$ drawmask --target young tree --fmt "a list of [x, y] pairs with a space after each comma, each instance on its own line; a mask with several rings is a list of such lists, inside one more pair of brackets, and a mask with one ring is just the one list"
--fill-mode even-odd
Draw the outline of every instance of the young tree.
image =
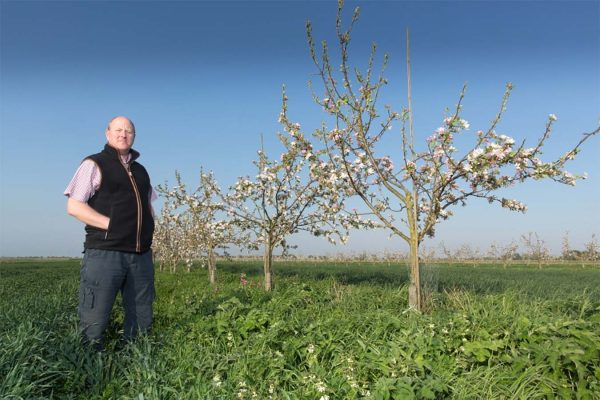
[[[223, 204], [218, 202], [223, 196], [212, 172], [206, 173], [201, 168], [200, 175], [200, 185], [194, 192], [188, 193], [179, 173], [176, 172], [176, 185], [172, 190], [166, 185], [159, 186], [158, 190], [166, 199], [159, 231], [159, 250], [165, 239], [161, 240], [163, 235], [171, 238], [170, 245], [165, 253], [171, 255], [172, 260], [177, 259], [169, 249], [174, 249], [180, 257], [183, 256], [190, 272], [192, 260], [198, 257], [205, 258], [209, 274], [209, 280], [212, 284], [216, 284], [216, 253], [217, 249], [225, 250], [228, 245], [239, 245], [246, 242], [248, 237], [235, 229], [235, 225], [229, 221], [218, 217], [222, 214]], [[163, 221], [169, 221], [167, 225]], [[172, 232], [169, 233], [169, 226]]]
[[510, 260], [514, 259], [518, 248], [518, 244], [513, 241], [506, 245], [499, 245], [493, 242], [490, 248], [488, 254], [494, 259], [502, 261], [503, 265], [503, 268], [506, 268]]
[[469, 260], [474, 268], [477, 266], [477, 261], [480, 257], [479, 250], [473, 247], [469, 244], [462, 244], [455, 252], [455, 257], [456, 259], [465, 263]]
[[153, 255], [154, 261], [158, 264], [160, 272], [166, 269], [172, 272], [176, 269], [177, 265], [181, 262], [180, 254], [177, 250], [177, 244], [179, 241], [179, 231], [172, 214], [169, 214], [164, 206], [161, 213], [155, 220], [155, 229], [153, 239]]
[[[422, 260], [427, 263], [430, 263], [434, 261], [436, 256], [436, 251], [434, 247], [429, 248], [423, 245], [420, 249], [420, 254], [421, 260]], [[405, 260], [409, 258], [405, 256]]]
[[[427, 140], [424, 149], [420, 152], [415, 145], [412, 118], [409, 39], [407, 35], [408, 106], [399, 113], [386, 106], [383, 114], [377, 104], [381, 88], [388, 83], [383, 75], [389, 57], [384, 56], [380, 73], [374, 72], [376, 49], [374, 44], [365, 72], [350, 66], [348, 49], [353, 25], [358, 19], [360, 9], [356, 8], [347, 30], [342, 27], [343, 0], [339, 0], [336, 29], [340, 52], [339, 70], [333, 66], [327, 42], [323, 41], [321, 56], [317, 55], [310, 22], [306, 23], [310, 52], [324, 87], [324, 97], [315, 96], [315, 101], [330, 115], [334, 125], [332, 129], [322, 128], [318, 132], [335, 170], [342, 176], [351, 193], [358, 195], [367, 207], [391, 233], [405, 240], [410, 248], [410, 272], [409, 305], [420, 310], [422, 303], [419, 262], [419, 248], [424, 239], [434, 235], [437, 223], [452, 217], [452, 207], [465, 204], [469, 198], [481, 198], [510, 210], [525, 211], [526, 207], [520, 201], [499, 197], [497, 190], [533, 179], [537, 180], [547, 178], [572, 186], [579, 177], [564, 171], [564, 164], [575, 157], [584, 142], [599, 131], [600, 127], [584, 136], [574, 147], [555, 161], [542, 162], [539, 157], [556, 120], [554, 114], [550, 115], [542, 135], [532, 147], [525, 147], [524, 142], [517, 146], [513, 138], [496, 132], [513, 86], [508, 84], [498, 112], [487, 129], [477, 131], [472, 137], [472, 146], [459, 154], [454, 138], [466, 135], [470, 124], [461, 117], [465, 87], [460, 93], [457, 106]], [[400, 122], [402, 143], [396, 162], [388, 155], [379, 151], [382, 138], [396, 120]]]
[[492, 242], [486, 253], [486, 257], [493, 260], [499, 260], [499, 252], [498, 245], [496, 242]]
[[159, 184], [158, 190], [165, 200], [160, 214], [156, 220], [156, 224], [153, 241], [154, 258], [158, 261], [161, 272], [166, 268], [171, 272], [175, 272], [181, 263], [185, 263], [188, 271], [190, 271], [194, 260], [198, 255], [198, 250], [194, 239], [190, 233], [194, 233], [191, 221], [189, 215], [181, 213], [181, 204], [177, 199], [176, 192], [168, 188], [166, 184], [164, 186]]
[[444, 242], [442, 240], [439, 245], [443, 254], [447, 262], [452, 262], [456, 260], [454, 258], [455, 256], [452, 250], [446, 246]]
[[[287, 250], [286, 237], [303, 230], [317, 236], [325, 237], [330, 242], [335, 244], [336, 240], [346, 242], [349, 228], [375, 226], [371, 221], [363, 221], [357, 213], [345, 211], [345, 192], [332, 163], [323, 160], [323, 152], [317, 152], [301, 131], [300, 125], [289, 121], [287, 117], [287, 99], [284, 92], [282, 110], [279, 119], [288, 135], [278, 134], [279, 139], [285, 148], [278, 161], [269, 159], [263, 150], [258, 151], [258, 160], [254, 162], [259, 172], [253, 180], [248, 176], [239, 178], [223, 201], [232, 222], [242, 229], [253, 232], [254, 240], [249, 242], [247, 246], [254, 249], [264, 246], [264, 289], [270, 291], [273, 287], [273, 250], [278, 247]], [[323, 176], [330, 177], [324, 183]]]
[[570, 260], [574, 259], [574, 255], [573, 250], [571, 247], [569, 237], [569, 231], [566, 231], [562, 239], [561, 248], [561, 258], [566, 261], [566, 260]]
[[596, 234], [592, 234], [589, 242], [585, 243], [585, 249], [584, 253], [586, 261], [594, 262], [600, 260], [600, 245], [597, 239]]
[[522, 235], [521, 238], [525, 246], [528, 250], [527, 258], [537, 261], [538, 267], [540, 270], [542, 267], [542, 263], [550, 258], [550, 254], [549, 250], [546, 245], [545, 241], [539, 237], [537, 233], [534, 232], [530, 232], [526, 235]]

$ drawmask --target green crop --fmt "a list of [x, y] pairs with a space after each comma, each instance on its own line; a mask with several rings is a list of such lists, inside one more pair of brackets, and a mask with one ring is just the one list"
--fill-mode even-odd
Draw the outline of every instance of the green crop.
[[407, 268], [398, 265], [290, 262], [277, 262], [278, 286], [268, 294], [261, 289], [260, 262], [220, 262], [217, 286], [210, 286], [204, 269], [172, 274], [156, 272], [157, 297], [153, 332], [121, 350], [117, 349], [123, 316], [117, 303], [108, 333], [107, 351], [99, 354], [80, 348], [77, 330], [78, 261], [0, 262], [0, 398], [115, 399], [358, 399], [527, 399], [600, 398], [600, 273], [599, 269], [552, 266], [542, 270], [525, 266], [428, 266], [423, 271], [428, 312], [421, 315], [407, 309]]

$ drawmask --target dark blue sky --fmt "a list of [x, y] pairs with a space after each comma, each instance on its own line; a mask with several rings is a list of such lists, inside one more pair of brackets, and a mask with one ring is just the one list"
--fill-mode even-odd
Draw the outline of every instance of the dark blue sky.
[[[193, 185], [201, 165], [214, 171], [222, 186], [229, 186], [237, 176], [254, 173], [251, 162], [263, 133], [267, 150], [277, 156], [280, 150], [275, 135], [283, 83], [290, 98], [290, 115], [310, 132], [325, 118], [318, 106], [313, 104], [307, 82], [314, 79], [317, 92], [320, 88], [306, 44], [305, 21], [311, 19], [316, 40], [327, 39], [333, 51], [336, 3], [332, 1], [180, 1], [2, 1], [0, 13], [0, 168], [0, 255], [77, 255], [84, 237], [82, 227], [65, 213], [62, 192], [82, 157], [99, 150], [104, 141], [103, 130], [107, 120], [122, 113], [134, 119], [138, 132], [136, 146], [156, 185], [172, 178], [176, 168]], [[364, 67], [372, 41], [391, 55], [387, 76], [390, 82], [382, 100], [398, 109], [405, 105], [405, 29], [410, 28], [415, 126], [419, 138], [424, 139], [440, 124], [445, 107], [452, 107], [464, 82], [469, 84], [463, 116], [471, 122], [472, 130], [485, 129], [497, 110], [507, 80], [516, 86], [500, 130], [519, 139], [537, 139], [550, 112], [559, 117], [547, 154], [554, 157], [578, 140], [579, 134], [596, 128], [600, 114], [600, 1], [417, 1], [367, 1], [346, 3], [346, 17], [360, 3], [362, 15], [353, 32], [350, 61]], [[436, 243], [442, 240], [453, 245], [469, 242], [484, 248], [492, 241], [507, 242], [529, 231], [538, 231], [557, 251], [563, 231], [569, 230], [575, 244], [583, 244], [600, 225], [600, 213], [594, 212], [600, 199], [600, 169], [595, 161], [600, 145], [596, 137], [570, 169], [576, 172], [588, 171], [590, 179], [568, 189], [548, 182], [511, 190], [510, 196], [525, 200], [531, 209], [526, 215], [513, 214], [475, 202], [439, 228]], [[301, 253], [374, 250], [401, 248], [401, 242], [368, 241], [358, 234], [348, 247], [339, 250], [306, 238], [298, 239]]]

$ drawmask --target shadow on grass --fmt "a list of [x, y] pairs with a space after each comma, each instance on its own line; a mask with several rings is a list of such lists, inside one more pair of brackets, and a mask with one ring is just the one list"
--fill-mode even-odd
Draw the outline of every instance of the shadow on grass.
[[[503, 268], [499, 266], [489, 266], [422, 264], [421, 269], [421, 281], [424, 288], [429, 291], [436, 292], [463, 290], [478, 294], [499, 294], [515, 290], [531, 297], [546, 299], [566, 297], [585, 292], [589, 293], [593, 301], [600, 301], [600, 273], [592, 269], [559, 268], [538, 269], [524, 266], [513, 268]], [[276, 262], [273, 266], [275, 277], [317, 280], [333, 279], [342, 284], [353, 285], [370, 285], [384, 287], [408, 285], [409, 281], [408, 266], [398, 263], [316, 262]], [[244, 273], [249, 277], [261, 277], [263, 273], [262, 263], [258, 261], [232, 261], [219, 263], [218, 267], [220, 271], [238, 274]]]
[[[359, 285], [364, 284], [380, 286], [387, 286], [394, 285], [399, 286], [408, 284], [409, 280], [407, 268], [399, 265], [366, 264], [348, 263], [321, 263], [299, 262], [282, 262], [273, 264], [274, 275], [278, 277], [318, 280], [334, 279], [339, 283], [351, 285]], [[223, 262], [218, 267], [221, 271], [237, 274], [245, 273], [248, 277], [260, 277], [264, 274], [262, 264], [258, 262]]]

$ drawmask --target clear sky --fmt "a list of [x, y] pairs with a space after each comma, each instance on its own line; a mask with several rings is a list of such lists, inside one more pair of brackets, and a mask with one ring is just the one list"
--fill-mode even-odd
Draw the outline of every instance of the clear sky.
[[[200, 166], [214, 171], [221, 185], [228, 188], [238, 175], [255, 174], [252, 163], [263, 133], [267, 153], [279, 156], [277, 137], [282, 84], [286, 84], [291, 119], [301, 123], [306, 132], [318, 127], [325, 116], [313, 102], [307, 82], [313, 79], [318, 94], [320, 88], [306, 44], [305, 21], [312, 20], [316, 40], [327, 39], [334, 50], [335, 1], [1, 1], [0, 21], [0, 256], [55, 255], [80, 255], [84, 235], [82, 224], [66, 214], [63, 191], [82, 158], [103, 148], [105, 123], [115, 115], [128, 115], [137, 125], [136, 147], [155, 184], [173, 180], [176, 168], [191, 187], [196, 184]], [[391, 56], [384, 100], [398, 110], [406, 104], [405, 29], [411, 29], [414, 119], [417, 137], [422, 143], [441, 122], [445, 107], [453, 107], [464, 82], [469, 82], [463, 117], [471, 122], [471, 132], [486, 128], [497, 110], [506, 81], [516, 86], [499, 132], [521, 139], [534, 140], [542, 134], [549, 113], [559, 117], [544, 156], [555, 158], [577, 142], [581, 134], [596, 129], [600, 115], [600, 1], [370, 1], [346, 3], [346, 17], [358, 3], [363, 11], [352, 38], [351, 61], [364, 65], [372, 41]], [[569, 230], [573, 246], [581, 248], [594, 232], [600, 235], [600, 137], [593, 138], [568, 169], [575, 173], [588, 172], [590, 178], [573, 188], [550, 182], [537, 182], [505, 191], [506, 196], [524, 201], [530, 209], [524, 216], [474, 199], [452, 219], [438, 226], [436, 238], [424, 244], [433, 247], [442, 241], [451, 248], [466, 243], [484, 250], [491, 242], [506, 243], [530, 231], [537, 232], [558, 254], [562, 235]], [[316, 254], [407, 249], [400, 240], [387, 240], [387, 233], [358, 233], [343, 247], [331, 247], [323, 241], [302, 236], [292, 239], [301, 254]], [[397, 126], [390, 134], [400, 135]]]

